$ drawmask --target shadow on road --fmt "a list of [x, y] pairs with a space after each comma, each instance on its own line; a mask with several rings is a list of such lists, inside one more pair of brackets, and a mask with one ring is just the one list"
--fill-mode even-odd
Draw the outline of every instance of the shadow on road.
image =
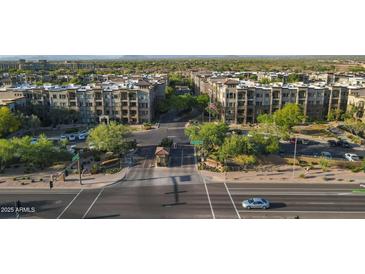
[[108, 214], [110, 215], [106, 215], [98, 216], [85, 218], [88, 219], [100, 219], [109, 218], [118, 217], [121, 215], [119, 214]]
[[[20, 218], [34, 215], [35, 216], [39, 213], [54, 210], [56, 210], [64, 207], [64, 205], [61, 200], [46, 200], [28, 201], [24, 202], [20, 200], [20, 203], [16, 203], [16, 201], [9, 202], [3, 203], [0, 204], [0, 209], [1, 207], [2, 211], [6, 208], [7, 208], [12, 211], [15, 211], [17, 207], [19, 209], [18, 210]], [[1, 212], [0, 215], [0, 219], [5, 218], [16, 218], [16, 213], [14, 212]], [[32, 213], [33, 209], [34, 207], [34, 213], [33, 211]]]
[[284, 203], [270, 203], [270, 209], [276, 209], [286, 207], [286, 204]]

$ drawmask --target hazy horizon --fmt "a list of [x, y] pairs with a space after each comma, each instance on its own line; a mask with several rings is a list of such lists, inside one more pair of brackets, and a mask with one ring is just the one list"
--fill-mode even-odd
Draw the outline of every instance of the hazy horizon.
[[331, 59], [338, 58], [345, 59], [360, 58], [365, 59], [365, 55], [0, 55], [0, 61], [17, 61], [20, 59], [24, 59], [28, 61], [46, 60], [51, 61], [103, 61], [103, 60], [107, 61], [142, 60], [147, 60], [170, 59], [195, 59], [218, 58], [237, 58], [241, 59], [250, 58], [263, 58], [286, 59], [303, 59], [320, 58]]

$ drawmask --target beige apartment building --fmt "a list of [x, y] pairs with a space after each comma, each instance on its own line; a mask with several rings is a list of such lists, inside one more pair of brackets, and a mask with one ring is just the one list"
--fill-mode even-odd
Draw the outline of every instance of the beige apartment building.
[[296, 84], [285, 84], [279, 83], [264, 85], [251, 81], [241, 81], [237, 78], [214, 77], [210, 77], [206, 74], [193, 76], [194, 86], [199, 93], [205, 93], [209, 95], [212, 102], [218, 103], [221, 107], [221, 117], [224, 122], [240, 124], [255, 123], [259, 114], [271, 114], [288, 103], [295, 103], [301, 106], [305, 115], [308, 120], [325, 120], [330, 112], [338, 110], [345, 112], [347, 107], [349, 88], [345, 86], [337, 85], [310, 85], [298, 83]]
[[163, 79], [144, 79], [140, 77], [137, 79], [119, 79], [119, 82], [106, 82], [84, 86], [73, 86], [73, 85], [62, 87], [58, 86], [40, 87], [15, 88], [0, 92], [6, 97], [17, 97], [26, 98], [26, 104], [36, 104], [44, 106], [45, 108], [57, 108], [73, 110], [79, 112], [82, 123], [95, 123], [114, 120], [119, 122], [131, 124], [137, 124], [147, 122], [152, 122], [155, 116], [155, 109], [157, 101], [164, 98], [166, 83]]
[[155, 112], [155, 108], [158, 89], [161, 89], [161, 83], [157, 83], [153, 84], [144, 80], [139, 80], [138, 82], [132, 83], [133, 82], [120, 84], [113, 83], [97, 85], [92, 85], [74, 88], [57, 88], [49, 90], [50, 98], [50, 106], [74, 110], [80, 113], [81, 121], [85, 123], [91, 123], [114, 120], [120, 122], [131, 124], [137, 124], [147, 122], [151, 122], [154, 118]]
[[356, 86], [354, 87], [349, 87], [348, 106], [348, 108], [354, 107], [358, 110], [354, 113], [355, 118], [359, 119], [364, 122], [365, 122], [365, 87]]

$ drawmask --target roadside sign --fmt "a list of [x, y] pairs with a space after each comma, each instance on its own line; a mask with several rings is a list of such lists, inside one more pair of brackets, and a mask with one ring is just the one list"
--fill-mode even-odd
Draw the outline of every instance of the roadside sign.
[[79, 154], [77, 154], [72, 157], [72, 162], [77, 161], [80, 159]]
[[193, 145], [202, 145], [203, 143], [203, 141], [201, 140], [192, 140], [190, 143]]

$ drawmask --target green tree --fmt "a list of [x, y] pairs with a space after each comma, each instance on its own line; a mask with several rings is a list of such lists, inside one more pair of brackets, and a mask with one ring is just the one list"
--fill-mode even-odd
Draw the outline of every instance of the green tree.
[[229, 128], [227, 124], [221, 123], [206, 123], [198, 126], [194, 125], [188, 127], [185, 131], [190, 140], [199, 140], [203, 141], [202, 149], [208, 152], [208, 153], [218, 149], [223, 143]]
[[193, 98], [195, 98], [195, 105], [201, 110], [203, 110], [207, 108], [210, 100], [209, 96], [206, 94], [201, 94], [203, 95], [199, 95]]
[[0, 110], [0, 138], [3, 137], [4, 137], [10, 133], [17, 131], [20, 128], [21, 124], [20, 120], [12, 113], [8, 107], [1, 107]]
[[273, 122], [280, 127], [285, 130], [291, 130], [293, 126], [294, 126], [303, 122], [304, 116], [302, 111], [299, 105], [292, 103], [287, 103], [283, 108], [276, 111], [273, 115]]
[[14, 158], [14, 152], [15, 148], [13, 144], [8, 140], [4, 139], [0, 139], [0, 172], [2, 171], [7, 163]]
[[247, 137], [238, 135], [232, 135], [230, 136], [225, 138], [224, 142], [220, 148], [219, 151], [219, 157], [221, 161], [230, 158], [238, 156], [238, 155], [247, 153], [248, 141]]
[[88, 138], [88, 143], [93, 145], [97, 150], [101, 151], [117, 153], [124, 153], [128, 144], [126, 139], [129, 135], [131, 131], [127, 126], [120, 124], [115, 123], [117, 122], [111, 122], [109, 125], [103, 124], [98, 125], [98, 126], [91, 130], [90, 134]]

